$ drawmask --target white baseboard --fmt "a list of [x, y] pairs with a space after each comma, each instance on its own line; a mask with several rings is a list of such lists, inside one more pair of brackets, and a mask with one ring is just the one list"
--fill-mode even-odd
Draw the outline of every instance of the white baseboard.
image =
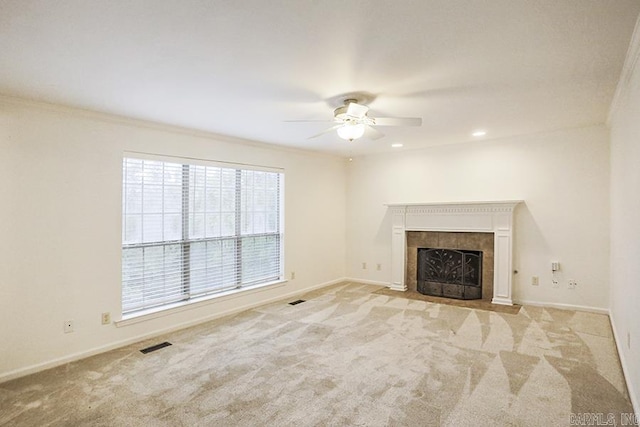
[[[609, 315], [609, 310], [604, 308], [577, 305], [557, 303], [542, 302], [526, 300], [513, 300], [513, 304], [526, 305], [545, 307], [549, 307], [561, 309], [590, 312]], [[390, 283], [387, 282], [355, 278], [345, 278], [344, 280], [352, 282], [359, 283], [390, 287]], [[503, 302], [495, 302], [499, 304], [511, 305], [507, 299]]]
[[640, 417], [640, 403], [638, 400], [638, 395], [634, 389], [633, 384], [630, 379], [629, 370], [623, 350], [623, 344], [624, 340], [621, 340], [616, 327], [614, 317], [609, 310], [609, 317], [617, 350], [627, 388], [634, 411], [637, 417]]
[[387, 287], [391, 286], [389, 282], [370, 280], [366, 279], [352, 278], [348, 278], [348, 277], [343, 279], [346, 281], [357, 283], [375, 285], [380, 286]]
[[513, 302], [514, 304], [556, 308], [560, 309], [581, 311], [590, 312], [601, 314], [609, 314], [609, 310], [604, 308], [577, 305], [558, 303], [545, 302], [526, 300], [514, 299]]
[[259, 306], [286, 299], [318, 289], [344, 282], [351, 279], [342, 278], [337, 279], [300, 289], [275, 297], [247, 304], [182, 323], [166, 328], [159, 329], [151, 332], [90, 349], [40, 363], [17, 369], [0, 374], [0, 383], [8, 381], [59, 366], [132, 344], [196, 325], [251, 309]]

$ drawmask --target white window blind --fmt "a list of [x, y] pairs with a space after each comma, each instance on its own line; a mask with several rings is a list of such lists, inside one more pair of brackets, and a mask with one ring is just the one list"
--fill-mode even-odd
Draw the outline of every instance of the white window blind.
[[281, 190], [282, 173], [251, 169], [190, 164], [181, 160], [174, 162], [126, 157], [123, 162], [122, 304], [123, 314], [237, 288], [276, 281], [281, 278], [282, 265], [281, 246]]

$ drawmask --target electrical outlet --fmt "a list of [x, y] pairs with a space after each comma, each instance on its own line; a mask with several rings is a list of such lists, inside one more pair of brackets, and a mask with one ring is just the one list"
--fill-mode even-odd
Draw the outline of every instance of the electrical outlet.
[[64, 333], [70, 333], [74, 331], [74, 321], [72, 320], [68, 320], [64, 322], [64, 326], [63, 327]]
[[296, 275], [295, 271], [292, 271], [290, 275], [291, 280], [295, 280], [296, 276]]
[[536, 286], [540, 285], [539, 284], [539, 277], [537, 276], [532, 276], [531, 283], [531, 285]]
[[552, 284], [553, 288], [557, 288], [559, 287], [559, 283], [557, 279], [553, 279], [552, 282]]
[[364, 262], [362, 264], [362, 269], [367, 269], [367, 264], [368, 263]]
[[376, 266], [376, 270], [379, 271], [383, 270], [382, 269], [382, 267], [381, 263], [378, 263]]
[[102, 312], [101, 319], [102, 325], [107, 325], [111, 323], [111, 317], [109, 312], [104, 312], [103, 314]]
[[574, 280], [569, 280], [568, 287], [568, 288], [573, 290], [574, 289], [577, 287], [577, 282]]

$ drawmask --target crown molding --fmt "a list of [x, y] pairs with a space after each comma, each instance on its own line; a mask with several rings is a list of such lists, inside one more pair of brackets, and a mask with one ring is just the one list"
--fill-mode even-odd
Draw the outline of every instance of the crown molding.
[[337, 160], [346, 160], [348, 156], [328, 153], [320, 151], [281, 145], [226, 135], [170, 124], [88, 109], [6, 94], [0, 92], [0, 104], [11, 105], [26, 108], [31, 108], [61, 114], [65, 114], [106, 123], [110, 123], [129, 127], [142, 128], [182, 135], [213, 140], [219, 142], [229, 143], [270, 150]]
[[640, 59], [640, 16], [639, 16], [636, 23], [627, 52], [625, 60], [612, 102], [611, 102], [606, 122], [607, 126], [611, 126], [612, 120], [623, 101], [631, 79], [634, 74]]

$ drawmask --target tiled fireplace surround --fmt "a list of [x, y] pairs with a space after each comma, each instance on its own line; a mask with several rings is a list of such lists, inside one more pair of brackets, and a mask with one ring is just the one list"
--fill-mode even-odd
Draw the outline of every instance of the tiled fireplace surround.
[[493, 296], [494, 243], [494, 233], [462, 232], [406, 231], [406, 270], [405, 274], [407, 290], [417, 292], [417, 250], [420, 248], [437, 248], [463, 250], [471, 250], [482, 251], [482, 300], [491, 301]]
[[512, 264], [513, 212], [519, 201], [493, 201], [487, 202], [433, 203], [409, 204], [388, 204], [392, 219], [391, 269], [392, 275], [391, 289], [401, 291], [416, 290], [417, 249], [422, 247], [435, 248], [479, 250], [483, 252], [482, 300], [489, 300], [496, 304], [512, 305]]

